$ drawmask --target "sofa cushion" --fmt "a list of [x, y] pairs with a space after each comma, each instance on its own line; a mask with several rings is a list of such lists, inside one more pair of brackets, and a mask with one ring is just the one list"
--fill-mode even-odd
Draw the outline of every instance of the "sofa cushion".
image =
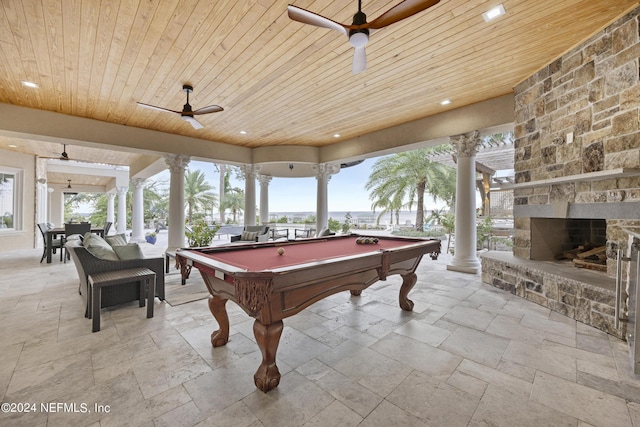
[[108, 236], [106, 236], [105, 239], [107, 243], [112, 246], [117, 245], [127, 245], [127, 242], [126, 235], [123, 233], [114, 235]]
[[254, 231], [243, 231], [241, 234], [240, 240], [247, 241], [255, 241], [257, 236], [258, 232]]
[[244, 227], [244, 231], [252, 232], [256, 232], [258, 234], [263, 234], [266, 226], [258, 225], [249, 226], [251, 225]]
[[83, 246], [93, 255], [98, 258], [106, 260], [112, 260], [116, 261], [120, 259], [118, 257], [112, 248], [104, 239], [97, 235], [90, 233], [84, 235]]
[[120, 260], [125, 260], [140, 259], [144, 258], [143, 253], [138, 243], [131, 243], [124, 245], [114, 245], [111, 247]]

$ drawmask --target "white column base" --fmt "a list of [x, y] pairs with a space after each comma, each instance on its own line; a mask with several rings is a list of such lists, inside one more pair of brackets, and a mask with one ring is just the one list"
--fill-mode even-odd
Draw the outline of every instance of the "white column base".
[[471, 274], [479, 274], [481, 271], [481, 264], [477, 258], [467, 260], [453, 259], [451, 264], [446, 266], [447, 270]]

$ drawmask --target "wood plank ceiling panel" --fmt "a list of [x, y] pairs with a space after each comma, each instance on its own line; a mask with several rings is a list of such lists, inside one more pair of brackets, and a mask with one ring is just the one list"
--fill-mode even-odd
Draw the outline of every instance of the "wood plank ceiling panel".
[[[249, 147], [291, 144], [322, 146], [511, 92], [514, 85], [637, 5], [637, 0], [502, 0], [508, 14], [491, 23], [485, 23], [480, 15], [495, 3], [485, 0], [442, 0], [436, 6], [373, 34], [367, 47], [368, 71], [355, 76], [350, 73], [353, 51], [346, 38], [336, 32], [289, 20], [286, 9], [289, 2], [340, 22], [349, 23], [358, 6], [355, 1], [331, 0], [162, 0], [66, 0], [62, 1], [2, 0], [0, 8], [0, 102]], [[186, 98], [180, 87], [187, 82], [195, 86], [190, 98], [194, 110], [215, 103], [225, 108], [224, 112], [198, 117], [206, 128], [196, 131], [176, 115], [137, 107], [136, 100], [179, 111]], [[399, 0], [365, 0], [362, 7], [370, 21], [397, 4]], [[41, 87], [37, 91], [21, 87], [20, 80], [36, 81]], [[453, 99], [451, 105], [443, 108], [438, 102], [445, 98]], [[331, 137], [340, 132], [341, 139]]]

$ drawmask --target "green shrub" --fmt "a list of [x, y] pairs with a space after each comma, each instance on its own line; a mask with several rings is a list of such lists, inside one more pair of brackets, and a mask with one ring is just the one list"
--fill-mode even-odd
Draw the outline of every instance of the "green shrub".
[[350, 212], [347, 212], [345, 216], [345, 219], [341, 226], [342, 232], [346, 234], [350, 232], [351, 227], [351, 223], [352, 215], [351, 216]]
[[341, 230], [342, 225], [341, 224], [338, 220], [334, 220], [333, 218], [329, 218], [328, 221], [328, 226], [329, 230], [333, 232], [337, 232], [340, 230]]
[[216, 225], [208, 226], [204, 221], [200, 221], [192, 226], [190, 230], [185, 230], [185, 235], [187, 238], [189, 247], [203, 247], [208, 246], [214, 237], [220, 226]]

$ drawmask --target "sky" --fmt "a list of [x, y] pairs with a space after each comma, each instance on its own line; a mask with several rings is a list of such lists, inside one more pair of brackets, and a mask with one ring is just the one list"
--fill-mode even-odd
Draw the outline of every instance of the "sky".
[[[351, 211], [349, 212], [371, 211], [371, 203], [368, 192], [365, 187], [373, 166], [378, 158], [365, 159], [361, 164], [340, 170], [337, 174], [332, 175], [328, 185], [328, 212], [334, 212]], [[317, 182], [315, 177], [303, 178], [278, 178], [274, 177], [269, 184], [269, 212], [316, 212], [316, 202]], [[198, 170], [203, 172], [207, 180], [214, 188], [217, 194], [219, 187], [219, 176], [213, 163], [195, 161], [191, 161], [188, 166], [189, 171]], [[425, 209], [431, 209], [443, 207], [441, 203], [435, 204], [428, 195], [425, 199]], [[232, 175], [231, 182], [232, 186], [244, 189], [244, 181], [235, 179]], [[155, 176], [154, 179], [163, 179], [168, 181], [170, 172], [166, 171]], [[259, 205], [260, 195], [260, 185], [256, 183], [256, 204]]]

